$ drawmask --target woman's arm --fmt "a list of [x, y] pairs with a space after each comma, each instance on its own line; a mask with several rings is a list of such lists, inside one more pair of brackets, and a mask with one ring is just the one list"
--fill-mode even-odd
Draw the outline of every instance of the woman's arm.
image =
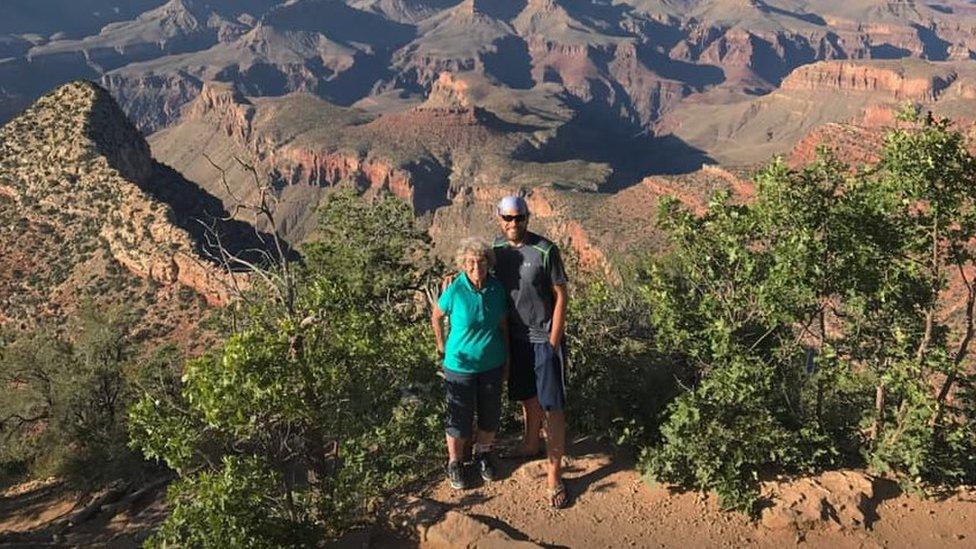
[[443, 355], [445, 351], [444, 329], [442, 321], [446, 316], [441, 310], [438, 304], [434, 302], [431, 319], [431, 323], [433, 328], [437, 349], [440, 354]]

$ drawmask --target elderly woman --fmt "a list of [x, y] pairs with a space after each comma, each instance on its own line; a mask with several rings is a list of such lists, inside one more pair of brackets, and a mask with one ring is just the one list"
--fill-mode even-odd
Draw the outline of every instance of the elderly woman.
[[[495, 473], [491, 451], [493, 440], [500, 423], [502, 383], [507, 371], [508, 356], [507, 341], [507, 302], [505, 288], [488, 272], [494, 263], [494, 251], [487, 242], [469, 237], [460, 243], [456, 256], [457, 266], [461, 271], [444, 290], [433, 309], [432, 320], [438, 351], [442, 354], [447, 396], [446, 435], [449, 458], [447, 473], [451, 486], [456, 489], [467, 488], [462, 463], [466, 445], [472, 434], [474, 419], [477, 415], [477, 428], [474, 441], [474, 463], [484, 481], [493, 481]], [[446, 316], [449, 321], [449, 332], [445, 342], [443, 320]]]

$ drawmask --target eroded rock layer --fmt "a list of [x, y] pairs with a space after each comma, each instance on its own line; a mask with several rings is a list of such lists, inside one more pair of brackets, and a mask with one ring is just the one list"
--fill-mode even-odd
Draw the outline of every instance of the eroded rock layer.
[[222, 271], [199, 256], [199, 244], [179, 224], [174, 210], [153, 197], [168, 192], [163, 186], [179, 183], [151, 158], [148, 145], [105, 90], [90, 82], [77, 82], [57, 88], [0, 129], [0, 273], [0, 323], [26, 327], [44, 319], [58, 318], [86, 299], [122, 303], [143, 310], [151, 330], [165, 331], [199, 321], [203, 304], [222, 305], [230, 299], [230, 280]]

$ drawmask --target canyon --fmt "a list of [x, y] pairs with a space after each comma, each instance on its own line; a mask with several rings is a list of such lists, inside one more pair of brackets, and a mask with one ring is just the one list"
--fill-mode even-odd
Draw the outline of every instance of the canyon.
[[[853, 163], [869, 162], [882, 133], [905, 103], [970, 124], [976, 103], [976, 8], [969, 2], [880, 2], [872, 0], [637, 0], [580, 2], [573, 0], [246, 0], [146, 0], [112, 12], [105, 3], [90, 0], [84, 18], [32, 21], [27, 5], [14, 4], [12, 21], [0, 27], [0, 120], [12, 118], [17, 131], [28, 131], [16, 114], [52, 87], [80, 78], [99, 82], [142, 135], [126, 139], [148, 146], [118, 154], [135, 188], [182, 213], [182, 231], [193, 230], [192, 218], [214, 211], [235, 212], [240, 226], [270, 227], [236, 207], [257, 197], [265, 181], [276, 191], [278, 233], [297, 248], [316, 234], [316, 208], [335, 186], [351, 186], [366, 194], [389, 191], [410, 204], [443, 258], [462, 234], [494, 235], [493, 203], [504, 194], [525, 194], [533, 209], [533, 228], [561, 242], [583, 269], [609, 273], [636, 250], [662, 247], [654, 222], [657, 200], [667, 193], [699, 212], [718, 188], [749, 196], [751, 171], [778, 154], [796, 165], [811, 160], [820, 144], [838, 145]], [[190, 251], [157, 255], [154, 245], [189, 250], [200, 243], [164, 223], [161, 211], [126, 195], [123, 207], [104, 207], [145, 228], [120, 230], [109, 222], [97, 231], [114, 263], [154, 284], [189, 286], [214, 305], [228, 301], [213, 274], [199, 266]], [[8, 184], [3, 201], [24, 192]]]
[[44, 96], [0, 130], [0, 274], [0, 325], [24, 330], [61, 321], [87, 301], [107, 307], [125, 303], [141, 316], [140, 327], [149, 338], [177, 336], [199, 323], [208, 307], [226, 305], [247, 282], [242, 275], [230, 272], [207, 258], [215, 252], [208, 249], [200, 220], [212, 220], [211, 227], [237, 246], [258, 246], [252, 229], [244, 224], [220, 221], [227, 215], [218, 201], [151, 157], [148, 143], [128, 120], [107, 91], [94, 84], [80, 82], [62, 86]]
[[[906, 106], [933, 117], [951, 117], [971, 138], [976, 136], [976, 7], [973, 1], [791, 0], [138, 0], [120, 5], [104, 0], [50, 0], [46, 18], [27, 0], [8, 0], [0, 30], [0, 336], [46, 328], [63, 335], [78, 312], [91, 303], [104, 310], [121, 303], [136, 316], [133, 339], [149, 348], [173, 342], [187, 357], [205, 353], [214, 336], [205, 320], [248, 288], [251, 278], [220, 263], [229, 254], [261, 254], [279, 236], [294, 260], [319, 231], [318, 209], [337, 188], [353, 188], [367, 198], [390, 192], [411, 207], [439, 257], [449, 264], [459, 238], [497, 235], [495, 205], [504, 195], [524, 195], [532, 214], [530, 228], [558, 242], [574, 279], [612, 281], [669, 244], [656, 224], [660, 199], [670, 195], [693, 214], [703, 214], [718, 190], [745, 202], [755, 193], [753, 173], [776, 156], [798, 169], [827, 149], [854, 168], [875, 162], [885, 134]], [[521, 508], [522, 515], [476, 502], [488, 515], [551, 526], [552, 512]], [[945, 316], [962, 315], [964, 287], [950, 277]], [[667, 514], [662, 488], [650, 507], [628, 494], [624, 505]], [[700, 517], [708, 498], [685, 493], [686, 516]], [[274, 225], [245, 207], [265, 198], [273, 204]], [[731, 520], [716, 518], [704, 537], [723, 540]], [[967, 534], [942, 521], [938, 535], [960, 542]], [[741, 524], [732, 537], [750, 543], [754, 525]], [[768, 535], [771, 543], [801, 539], [781, 532]], [[626, 478], [623, 490], [636, 495], [639, 478]], [[605, 539], [611, 539], [619, 525], [608, 519]], [[700, 525], [693, 517], [683, 523], [691, 533]]]

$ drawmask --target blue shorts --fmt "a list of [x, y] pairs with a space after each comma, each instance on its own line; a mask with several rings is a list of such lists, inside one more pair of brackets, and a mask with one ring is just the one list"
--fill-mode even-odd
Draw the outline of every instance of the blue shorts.
[[467, 438], [471, 436], [473, 423], [477, 415], [478, 430], [494, 433], [499, 429], [501, 416], [502, 368], [498, 367], [489, 371], [477, 373], [461, 373], [444, 368], [447, 403], [447, 409], [445, 421], [447, 435], [453, 438]]
[[565, 352], [562, 345], [555, 350], [549, 342], [535, 343], [514, 338], [510, 340], [511, 364], [508, 386], [509, 398], [515, 401], [523, 401], [537, 396], [543, 411], [562, 411], [565, 406], [565, 391], [564, 376]]

